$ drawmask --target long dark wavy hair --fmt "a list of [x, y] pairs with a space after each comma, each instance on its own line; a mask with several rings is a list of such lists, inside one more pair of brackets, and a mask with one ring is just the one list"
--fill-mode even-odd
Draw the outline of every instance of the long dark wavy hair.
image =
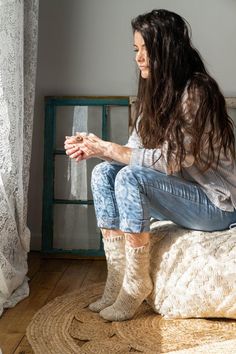
[[[233, 130], [233, 122], [227, 114], [225, 100], [216, 82], [209, 74], [198, 51], [192, 45], [189, 32], [190, 26], [182, 17], [175, 13], [165, 10], [153, 10], [132, 20], [133, 33], [138, 32], [142, 35], [148, 55], [149, 65], [149, 75], [147, 79], [143, 79], [140, 74], [136, 106], [136, 115], [133, 127], [137, 127], [137, 118], [141, 116], [138, 126], [138, 131], [144, 147], [149, 148], [161, 147], [164, 141], [168, 142], [167, 164], [171, 164], [171, 156], [175, 155], [175, 164], [180, 170], [187, 153], [184, 142], [186, 134], [190, 137], [190, 151], [193, 156], [198, 167], [203, 171], [207, 170], [211, 165], [218, 166], [221, 149], [226, 154], [235, 158], [235, 140]], [[184, 92], [187, 98], [183, 108]], [[207, 159], [202, 156], [203, 150]]]

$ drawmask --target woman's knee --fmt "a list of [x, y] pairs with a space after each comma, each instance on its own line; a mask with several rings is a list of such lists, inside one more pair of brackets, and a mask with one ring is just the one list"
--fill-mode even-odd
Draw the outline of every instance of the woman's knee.
[[107, 162], [103, 162], [98, 164], [97, 164], [92, 171], [91, 178], [91, 185], [92, 189], [95, 187], [99, 186], [114, 185], [115, 178], [117, 173], [121, 167], [119, 166], [113, 165]]
[[141, 168], [138, 166], [126, 166], [119, 171], [116, 177], [115, 182], [115, 188], [116, 190], [122, 187], [122, 189], [127, 186], [128, 189], [130, 185], [134, 186], [135, 185], [140, 185], [142, 180], [142, 168]]
[[110, 167], [109, 163], [105, 162], [103, 162], [98, 164], [93, 168], [91, 178], [92, 185], [94, 183], [98, 183], [104, 179], [109, 173]]

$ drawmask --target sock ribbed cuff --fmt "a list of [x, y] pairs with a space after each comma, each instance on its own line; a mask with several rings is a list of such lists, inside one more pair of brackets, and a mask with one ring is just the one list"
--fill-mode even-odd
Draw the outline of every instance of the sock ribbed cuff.
[[134, 254], [139, 253], [137, 254], [141, 253], [144, 253], [148, 251], [149, 251], [150, 246], [150, 242], [148, 242], [148, 243], [142, 246], [138, 247], [132, 247], [126, 244], [126, 251], [129, 253], [136, 253]]
[[103, 237], [102, 239], [104, 244], [105, 243], [109, 243], [122, 241], [126, 238], [125, 237], [124, 235], [118, 235], [114, 236], [110, 236], [105, 238]]

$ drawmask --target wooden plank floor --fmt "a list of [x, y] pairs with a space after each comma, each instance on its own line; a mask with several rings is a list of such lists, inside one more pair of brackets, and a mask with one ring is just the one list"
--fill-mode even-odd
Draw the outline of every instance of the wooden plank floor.
[[94, 282], [105, 281], [106, 275], [106, 264], [105, 260], [80, 259], [76, 260], [64, 259], [46, 259], [41, 257], [40, 253], [29, 253], [29, 272], [28, 276], [30, 279], [30, 296], [18, 304], [13, 308], [5, 311], [0, 319], [0, 344], [3, 354], [34, 354], [25, 335], [26, 329], [33, 315], [44, 305], [56, 297], [81, 288]]

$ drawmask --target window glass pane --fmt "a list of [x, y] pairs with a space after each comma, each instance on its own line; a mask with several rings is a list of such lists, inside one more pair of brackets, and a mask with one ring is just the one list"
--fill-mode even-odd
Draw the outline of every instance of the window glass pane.
[[64, 144], [65, 136], [69, 136], [73, 135], [77, 132], [92, 132], [96, 135], [100, 137], [102, 136], [102, 107], [98, 106], [57, 106], [56, 109], [56, 149], [64, 149]]
[[86, 250], [90, 249], [99, 250], [100, 248], [100, 232], [96, 225], [96, 221], [94, 209], [93, 205], [70, 205], [58, 204], [54, 206], [54, 231], [53, 248], [61, 248], [66, 250], [77, 249], [82, 249]]
[[126, 144], [128, 140], [128, 135], [129, 113], [129, 109], [128, 107], [118, 106], [110, 106], [109, 109], [109, 118], [108, 123], [109, 139], [110, 141], [115, 142], [122, 145]]
[[88, 109], [88, 126], [87, 131], [96, 135], [101, 138], [102, 138], [102, 107], [93, 106], [89, 106]]
[[91, 184], [91, 173], [94, 167], [98, 163], [102, 161], [95, 158], [90, 159], [86, 161], [77, 162], [71, 159], [66, 155], [55, 155], [55, 163], [54, 186], [54, 199], [64, 199], [73, 200], [77, 199], [84, 200], [92, 199]]

